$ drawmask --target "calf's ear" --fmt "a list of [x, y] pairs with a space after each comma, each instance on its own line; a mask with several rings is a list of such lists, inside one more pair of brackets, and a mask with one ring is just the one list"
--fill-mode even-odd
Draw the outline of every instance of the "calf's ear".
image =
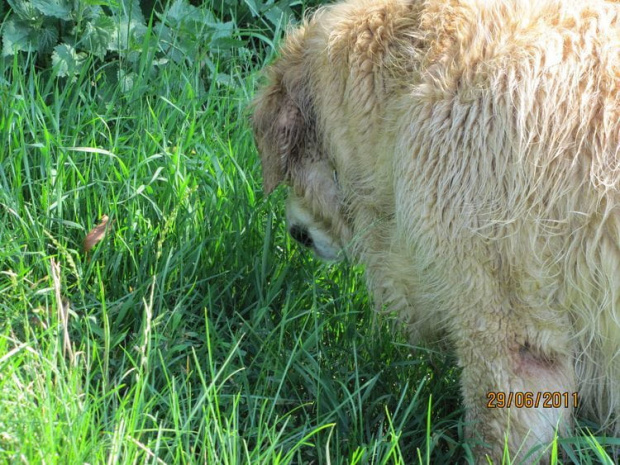
[[295, 165], [300, 163], [304, 154], [304, 147], [307, 113], [310, 106], [307, 100], [308, 95], [305, 91], [308, 77], [308, 70], [304, 63], [308, 48], [305, 43], [306, 29], [303, 26], [289, 33], [281, 50], [281, 57], [265, 69], [264, 74], [267, 84], [254, 100], [252, 119], [255, 139], [261, 158], [265, 193], [269, 195], [280, 183], [291, 181], [291, 170], [295, 170]]
[[290, 168], [302, 148], [304, 127], [304, 120], [301, 110], [289, 95], [284, 91], [273, 91], [264, 93], [255, 100], [252, 120], [255, 139], [261, 159], [264, 191], [268, 195], [290, 174]]

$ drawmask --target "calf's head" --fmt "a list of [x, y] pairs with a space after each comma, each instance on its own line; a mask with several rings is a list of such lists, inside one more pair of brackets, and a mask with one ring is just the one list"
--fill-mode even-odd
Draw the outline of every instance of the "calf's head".
[[288, 36], [280, 58], [265, 70], [267, 82], [254, 101], [252, 121], [255, 139], [261, 157], [265, 193], [269, 194], [281, 183], [289, 187], [286, 213], [288, 231], [295, 240], [314, 251], [318, 257], [329, 260], [336, 260], [342, 257], [342, 248], [351, 235], [344, 213], [344, 196], [339, 186], [336, 161], [326, 150], [322, 131], [317, 123], [316, 110], [312, 97], [310, 77], [312, 72], [303, 47], [305, 29], [301, 28]]

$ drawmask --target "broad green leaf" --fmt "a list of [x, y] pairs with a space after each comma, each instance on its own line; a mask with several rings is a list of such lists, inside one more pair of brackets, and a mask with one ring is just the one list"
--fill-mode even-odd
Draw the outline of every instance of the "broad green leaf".
[[211, 11], [205, 8], [197, 8], [191, 5], [185, 0], [176, 0], [165, 14], [159, 15], [161, 21], [176, 31], [179, 36], [190, 34], [200, 36], [205, 27], [211, 27], [212, 23], [216, 23], [215, 17]]
[[274, 26], [277, 26], [284, 22], [285, 18], [286, 19], [284, 11], [277, 5], [273, 5], [267, 10], [262, 13]]
[[171, 58], [174, 61], [178, 63], [188, 60], [191, 63], [193, 63], [193, 59], [195, 55], [195, 51], [197, 46], [197, 42], [186, 37], [176, 37], [172, 46], [168, 49], [167, 56]]
[[98, 18], [103, 15], [104, 15], [103, 9], [98, 5], [89, 5], [82, 8], [81, 12], [82, 18], [88, 19], [92, 20]]
[[117, 51], [125, 51], [130, 49], [132, 44], [140, 40], [146, 31], [146, 26], [137, 21], [122, 18], [119, 20], [115, 20], [114, 29], [111, 34], [110, 39], [107, 46], [108, 50]]
[[215, 35], [210, 45], [217, 48], [221, 50], [225, 50], [241, 48], [245, 45], [245, 42], [241, 40], [235, 39], [231, 37], [225, 36], [227, 37], [215, 37]]
[[154, 35], [156, 39], [156, 42], [160, 50], [165, 52], [171, 45], [173, 40], [173, 36], [170, 28], [161, 22], [158, 22], [153, 28]]
[[187, 2], [187, 0], [175, 0], [167, 12], [166, 16], [166, 22], [170, 22], [170, 24], [174, 24], [179, 25], [184, 21], [188, 19], [196, 19], [201, 15], [198, 9]]
[[49, 52], [53, 46], [57, 44], [58, 40], [58, 30], [54, 20], [50, 19], [45, 21], [45, 24], [36, 32], [38, 47], [38, 51], [44, 51]]
[[72, 8], [68, 0], [31, 0], [32, 5], [38, 10], [46, 16], [50, 16], [64, 20], [70, 20]]
[[216, 82], [227, 87], [233, 88], [236, 84], [232, 78], [228, 74], [222, 73], [217, 73], [216, 77], [215, 78]]
[[134, 86], [137, 75], [136, 73], [132, 71], [128, 72], [123, 69], [119, 69], [118, 74], [118, 81], [121, 88], [122, 92], [129, 92]]
[[113, 19], [105, 15], [101, 15], [92, 21], [85, 22], [83, 33], [79, 43], [79, 47], [102, 58], [106, 53], [112, 37], [115, 31], [115, 25]]
[[13, 55], [19, 52], [35, 52], [39, 50], [40, 45], [37, 36], [37, 31], [25, 21], [14, 18], [12, 14], [10, 19], [7, 21], [2, 29], [2, 53], [4, 56]]
[[224, 23], [216, 23], [211, 25], [212, 29], [214, 30], [213, 35], [213, 39], [217, 39], [228, 38], [232, 39], [234, 33], [235, 25], [232, 21]]
[[144, 25], [145, 25], [145, 19], [142, 13], [139, 0], [119, 0], [121, 14], [120, 16], [127, 20]]
[[33, 6], [32, 2], [24, 0], [8, 0], [9, 5], [10, 5], [13, 12], [22, 20], [27, 21], [31, 23], [39, 21], [42, 19], [42, 14]]
[[67, 44], [62, 44], [55, 47], [52, 56], [52, 64], [54, 72], [61, 77], [73, 76], [79, 73], [81, 67], [84, 61], [85, 55], [83, 54], [78, 54], [73, 47]]

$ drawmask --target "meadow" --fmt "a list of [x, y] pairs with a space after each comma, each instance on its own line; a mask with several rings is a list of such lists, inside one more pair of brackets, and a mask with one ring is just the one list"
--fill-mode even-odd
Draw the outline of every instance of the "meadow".
[[[57, 464], [425, 464], [464, 463], [471, 459], [453, 359], [427, 348], [413, 347], [389, 316], [377, 314], [363, 282], [363, 270], [348, 263], [326, 265], [292, 242], [284, 230], [284, 187], [268, 198], [262, 194], [260, 166], [249, 123], [249, 103], [260, 80], [259, 69], [273, 58], [286, 21], [298, 19], [304, 5], [290, 4], [290, 14], [274, 21], [273, 1], [242, 20], [216, 4], [198, 7], [214, 26], [207, 42], [179, 41], [148, 15], [128, 51], [110, 46], [104, 54], [79, 52], [79, 45], [55, 49], [51, 57], [21, 48], [0, 57], [0, 463]], [[614, 463], [604, 448], [615, 440], [592, 436], [585, 422], [575, 437], [560, 439], [552, 445], [553, 463]], [[95, 245], [83, 242], [89, 233], [103, 223]], [[1, 27], [9, 27], [8, 7]]]

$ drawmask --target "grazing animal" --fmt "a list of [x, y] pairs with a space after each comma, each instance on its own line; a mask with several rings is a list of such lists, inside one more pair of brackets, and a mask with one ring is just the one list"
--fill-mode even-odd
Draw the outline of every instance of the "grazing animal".
[[620, 436], [620, 2], [597, 0], [350, 0], [321, 9], [287, 35], [279, 58], [265, 70], [266, 82], [253, 103], [253, 128], [261, 157], [266, 194], [282, 182], [290, 187], [287, 214], [290, 235], [322, 257], [334, 260], [346, 253], [365, 266], [368, 283], [378, 308], [396, 312], [413, 340], [447, 341], [458, 358], [470, 436], [477, 434], [483, 442], [475, 449], [478, 460], [501, 459], [506, 438], [513, 459], [569, 430], [575, 407], [615, 436]]

